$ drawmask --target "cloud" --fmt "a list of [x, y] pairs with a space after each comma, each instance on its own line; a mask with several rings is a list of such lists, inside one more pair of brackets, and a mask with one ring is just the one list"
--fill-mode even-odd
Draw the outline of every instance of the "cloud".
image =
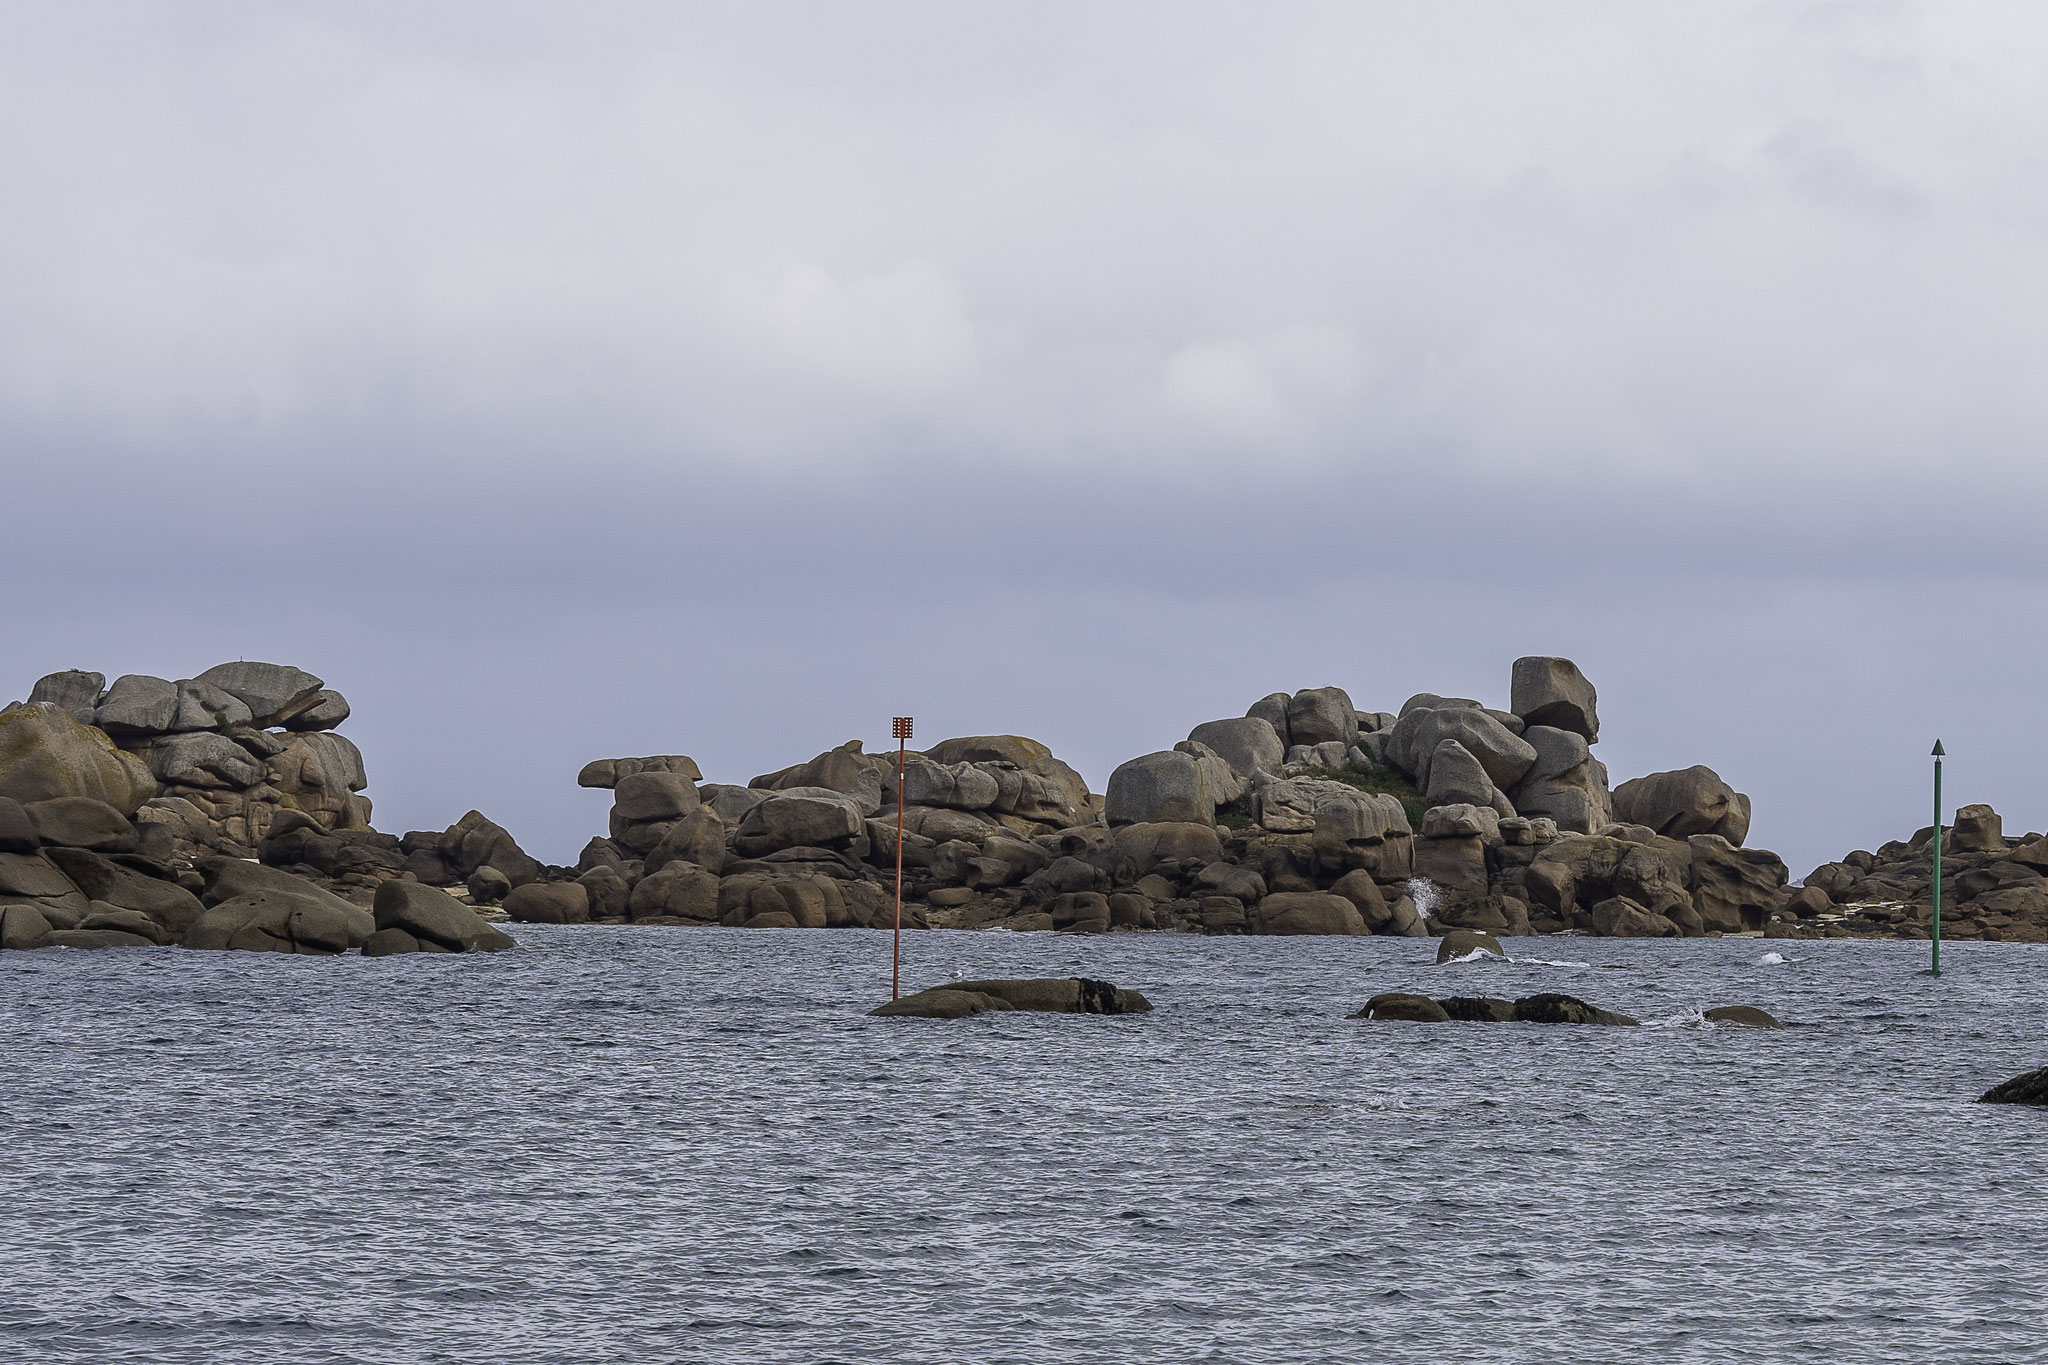
[[1935, 444], [1974, 467], [2030, 479], [2042, 400], [2024, 367], [1983, 364], [1987, 352], [2040, 354], [2046, 335], [2039, 158], [2026, 136], [2048, 98], [2013, 82], [2040, 36], [1987, 10], [1913, 5], [1710, 7], [1676, 16], [1616, 5], [1411, 7], [1341, 5], [985, 7], [977, 17], [901, 5], [858, 25], [832, 6], [615, 6], [588, 30], [553, 6], [452, 7], [430, 18], [376, 5], [177, 24], [125, 6], [33, 14], [5, 61], [4, 141], [21, 210], [0, 231], [0, 281], [12, 322], [0, 347], [0, 427], [269, 448], [345, 428], [397, 459], [548, 458], [576, 432], [581, 458], [831, 474], [942, 450], [1003, 464], [1167, 469], [1205, 447], [1330, 466], [1430, 455], [1490, 470], [1558, 460], [1588, 469], [1769, 470], [1787, 463], [1899, 475]]

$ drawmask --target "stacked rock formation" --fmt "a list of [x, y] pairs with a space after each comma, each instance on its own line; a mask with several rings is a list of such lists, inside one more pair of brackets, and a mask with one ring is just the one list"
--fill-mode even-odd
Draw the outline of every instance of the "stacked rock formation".
[[[109, 687], [100, 673], [72, 671], [48, 675], [34, 684], [28, 706], [46, 708], [34, 724], [50, 727], [59, 711], [106, 738], [126, 770], [115, 803], [167, 827], [183, 847], [248, 857], [283, 813], [296, 813], [326, 832], [369, 830], [371, 812], [362, 755], [349, 740], [333, 732], [350, 714], [346, 700], [316, 677], [297, 668], [258, 662], [220, 664], [191, 679], [170, 680], [144, 675], [122, 675]], [[36, 742], [47, 748], [99, 742], [69, 734]], [[0, 750], [0, 768], [9, 765], [9, 755]]]
[[[1493, 710], [1474, 700], [1418, 694], [1393, 713], [1360, 711], [1337, 686], [1270, 694], [1241, 716], [1197, 724], [1182, 743], [1119, 765], [1100, 797], [1043, 745], [1017, 736], [959, 737], [908, 756], [901, 781], [906, 926], [1063, 930], [1160, 929], [1210, 933], [1427, 935], [1458, 927], [1509, 933], [1580, 931], [1622, 935], [1693, 935], [1761, 930], [1788, 898], [1782, 861], [1745, 848], [1749, 803], [1705, 767], [1651, 775], [1610, 791], [1606, 768], [1590, 753], [1599, 736], [1596, 691], [1569, 659], [1523, 658], [1512, 669], [1510, 710]], [[854, 741], [741, 786], [704, 783], [697, 763], [679, 754], [599, 760], [582, 769], [580, 785], [614, 792], [608, 832], [587, 844], [572, 876], [535, 878], [505, 898], [510, 917], [528, 921], [885, 928], [893, 924], [898, 780], [894, 755], [869, 755]]]
[[[178, 683], [131, 674], [107, 688], [98, 673], [53, 674], [37, 683], [30, 701], [0, 710], [0, 945], [7, 948], [180, 946], [327, 955], [345, 952], [464, 952], [510, 947], [512, 941], [445, 892], [368, 908], [382, 883], [406, 876], [401, 841], [370, 829], [361, 755], [330, 728], [348, 715], [347, 703], [310, 674], [277, 665], [236, 663]], [[251, 862], [258, 853], [295, 871]]]
[[1786, 869], [1772, 853], [1744, 848], [1750, 803], [1705, 767], [1648, 775], [1614, 789], [1592, 749], [1600, 737], [1596, 690], [1570, 660], [1534, 656], [1514, 662], [1507, 710], [1469, 699], [1419, 693], [1394, 712], [1364, 712], [1337, 686], [1268, 695], [1238, 716], [1195, 725], [1184, 741], [1119, 765], [1101, 796], [1044, 745], [1018, 736], [962, 736], [909, 755], [899, 781], [894, 755], [868, 755], [857, 740], [741, 785], [705, 783], [696, 762], [680, 754], [598, 760], [583, 768], [580, 785], [613, 792], [609, 825], [570, 869], [544, 866], [477, 810], [446, 829], [393, 835], [370, 829], [361, 754], [331, 730], [348, 708], [318, 677], [272, 664], [229, 664], [187, 681], [52, 674], [0, 726], [0, 793], [17, 787], [31, 799], [84, 793], [167, 833], [189, 872], [204, 855], [254, 855], [365, 908], [392, 882], [444, 888], [524, 922], [882, 928], [895, 924], [894, 874], [901, 817], [906, 926], [1275, 934], [1583, 932], [1667, 936], [1755, 931], [1787, 923]]
[[[2004, 834], [2002, 818], [1988, 805], [1967, 805], [1956, 811], [1953, 825], [1943, 831], [1942, 935], [1950, 939], [2048, 943], [2048, 838], [2036, 832], [2016, 837]], [[1767, 934], [1773, 937], [1898, 937], [1926, 939], [1932, 935], [1933, 825], [1905, 840], [1886, 843], [1874, 852], [1858, 850], [1812, 871]]]

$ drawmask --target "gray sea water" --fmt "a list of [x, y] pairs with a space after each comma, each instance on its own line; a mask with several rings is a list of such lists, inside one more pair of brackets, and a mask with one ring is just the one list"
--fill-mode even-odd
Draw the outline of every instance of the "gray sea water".
[[[964, 975], [1090, 974], [1147, 992], [1154, 1014], [1111, 1018], [1012, 1014], [949, 1022], [864, 1017], [888, 993], [888, 936], [861, 932], [517, 927], [523, 950], [493, 956], [323, 960], [151, 951], [0, 953], [0, 1360], [42, 1363], [611, 1362], [1652, 1361], [2048, 1361], [2048, 1111], [1971, 1103], [1987, 1085], [2048, 1062], [2048, 948], [1951, 944], [1940, 981], [1922, 976], [1924, 944], [1515, 940], [1518, 962], [1433, 965], [1431, 941], [929, 933], [905, 936], [906, 989]], [[1566, 991], [1639, 1016], [1643, 1029], [1365, 1023], [1343, 1018], [1377, 990], [1450, 994]], [[1792, 1024], [1781, 1034], [1699, 1026], [1698, 1009], [1756, 1003]]]

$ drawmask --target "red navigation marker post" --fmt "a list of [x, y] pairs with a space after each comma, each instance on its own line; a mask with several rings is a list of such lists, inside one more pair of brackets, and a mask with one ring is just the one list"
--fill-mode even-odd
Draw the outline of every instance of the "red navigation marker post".
[[895, 717], [892, 723], [893, 736], [899, 741], [898, 770], [899, 783], [896, 858], [896, 892], [894, 938], [892, 969], [892, 1000], [900, 997], [900, 956], [902, 912], [905, 774], [907, 741], [912, 735], [913, 721], [912, 717]]

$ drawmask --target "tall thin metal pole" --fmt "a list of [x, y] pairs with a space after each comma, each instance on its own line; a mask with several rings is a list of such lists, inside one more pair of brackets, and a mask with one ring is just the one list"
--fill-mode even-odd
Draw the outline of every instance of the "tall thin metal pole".
[[1945, 752], [1941, 743], [1938, 739], [1932, 751], [1934, 762], [1934, 822], [1932, 876], [1932, 950], [1931, 975], [1938, 977], [1940, 973], [1941, 898], [1941, 866], [1943, 835], [1942, 824], [1942, 762]]
[[898, 717], [893, 720], [894, 737], [899, 740], [898, 773], [899, 779], [896, 860], [895, 920], [892, 965], [892, 1000], [900, 998], [900, 958], [902, 911], [904, 846], [904, 808], [906, 753], [907, 739], [911, 737], [913, 721], [911, 717]]

